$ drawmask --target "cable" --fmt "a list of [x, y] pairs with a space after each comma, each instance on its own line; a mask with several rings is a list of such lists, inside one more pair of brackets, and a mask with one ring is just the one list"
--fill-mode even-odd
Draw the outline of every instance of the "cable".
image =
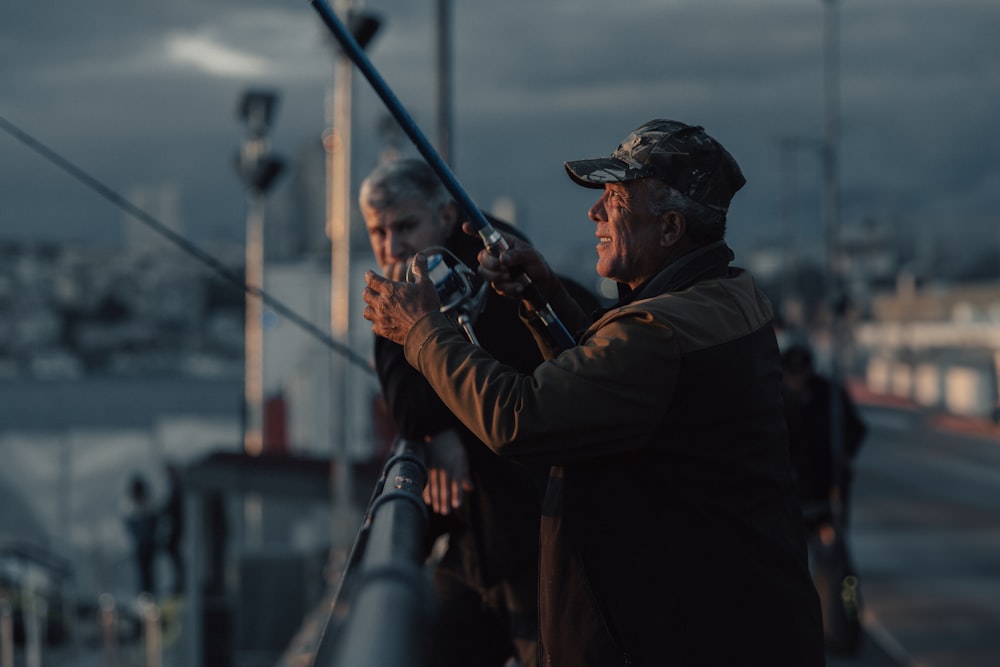
[[259, 298], [268, 306], [370, 374], [374, 373], [367, 360], [331, 336], [259, 287], [250, 285], [215, 258], [143, 210], [133, 204], [123, 196], [0, 115], [0, 128], [31, 149], [76, 179], [148, 226], [183, 250], [209, 267], [243, 292]]

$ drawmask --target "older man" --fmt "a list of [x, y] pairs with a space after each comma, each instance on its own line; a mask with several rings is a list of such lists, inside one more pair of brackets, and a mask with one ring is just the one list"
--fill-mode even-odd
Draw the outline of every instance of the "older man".
[[[597, 273], [618, 282], [622, 299], [588, 327], [572, 349], [555, 353], [531, 374], [516, 371], [469, 344], [437, 309], [437, 298], [418, 256], [416, 283], [399, 283], [367, 275], [365, 317], [373, 322], [373, 331], [403, 344], [408, 362], [421, 372], [449, 408], [500, 457], [551, 466], [540, 537], [540, 633], [542, 664], [562, 666], [636, 665], [809, 667], [824, 664], [820, 608], [809, 576], [801, 517], [792, 478], [782, 404], [780, 364], [770, 306], [745, 270], [729, 266], [734, 256], [723, 240], [730, 200], [746, 181], [733, 157], [700, 127], [669, 120], [651, 120], [632, 132], [610, 157], [565, 163], [573, 181], [602, 191], [588, 215], [596, 223]], [[481, 271], [499, 291], [517, 297], [521, 288], [511, 269], [523, 270], [547, 297], [571, 331], [581, 318], [538, 253], [516, 240], [500, 259], [480, 253]]]
[[[525, 466], [497, 457], [479, 442], [439, 400], [423, 378], [407, 363], [401, 346], [380, 336], [375, 339], [375, 364], [388, 410], [401, 436], [426, 443], [429, 482], [423, 496], [434, 511], [432, 524], [436, 532], [448, 532], [449, 545], [434, 573], [435, 612], [424, 636], [425, 665], [436, 667], [501, 667], [514, 655], [523, 667], [537, 665], [537, 566], [540, 502], [546, 476], [545, 466]], [[455, 259], [474, 266], [482, 242], [461, 232], [458, 208], [432, 169], [421, 159], [407, 158], [382, 163], [367, 175], [360, 188], [359, 201], [374, 255], [384, 276], [402, 280], [414, 255], [420, 251], [454, 255]], [[528, 330], [519, 323], [516, 304], [486, 289], [478, 304], [470, 297], [467, 309], [473, 335], [484, 349], [518, 370], [529, 374], [543, 359]], [[581, 287], [571, 284], [576, 297], [590, 309], [599, 303]], [[495, 219], [494, 224], [514, 238], [516, 229]], [[482, 280], [475, 279], [477, 295]]]

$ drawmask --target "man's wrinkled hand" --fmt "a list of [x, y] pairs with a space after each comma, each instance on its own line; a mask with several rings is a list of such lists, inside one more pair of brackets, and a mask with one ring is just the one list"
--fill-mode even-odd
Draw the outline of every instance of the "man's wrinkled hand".
[[365, 273], [366, 288], [362, 294], [366, 305], [362, 315], [372, 323], [372, 332], [402, 345], [408, 333], [414, 324], [429, 313], [440, 309], [440, 301], [432, 283], [427, 276], [426, 256], [419, 254], [415, 257], [413, 270], [414, 282], [400, 282], [381, 277], [371, 270]]
[[[550, 290], [558, 281], [543, 256], [530, 243], [509, 235], [503, 235], [509, 246], [498, 258], [486, 248], [480, 250], [477, 257], [479, 264], [478, 273], [500, 295], [514, 299], [521, 299], [524, 295], [524, 283], [522, 274], [527, 275], [543, 294], [547, 295]], [[473, 235], [475, 228], [468, 222], [463, 224], [463, 231]]]

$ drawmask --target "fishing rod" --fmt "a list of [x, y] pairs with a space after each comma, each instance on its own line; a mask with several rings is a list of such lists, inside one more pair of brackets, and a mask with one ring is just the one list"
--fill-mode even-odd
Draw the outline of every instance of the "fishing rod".
[[[340, 44], [345, 54], [352, 60], [368, 81], [401, 127], [459, 205], [465, 211], [487, 249], [497, 257], [510, 247], [507, 241], [489, 222], [459, 183], [451, 171], [375, 68], [353, 36], [324, 0], [308, 0]], [[536, 311], [552, 337], [562, 349], [568, 349], [576, 345], [572, 336], [558, 318], [548, 302], [528, 276], [522, 273], [516, 278], [521, 282], [524, 297]]]
[[132, 203], [126, 198], [2, 116], [0, 116], [0, 128], [19, 141], [76, 179], [157, 232], [186, 252], [199, 260], [242, 291], [261, 299], [263, 303], [369, 373], [373, 372], [367, 360], [268, 293], [261, 287], [250, 285], [216, 258], [200, 248], [142, 209]]

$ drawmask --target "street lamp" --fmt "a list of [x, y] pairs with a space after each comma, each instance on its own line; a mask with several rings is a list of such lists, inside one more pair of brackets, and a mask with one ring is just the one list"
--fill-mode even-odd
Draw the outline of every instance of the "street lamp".
[[[245, 280], [247, 286], [263, 290], [263, 240], [264, 198], [283, 170], [284, 162], [270, 151], [267, 136], [275, 115], [278, 99], [277, 93], [266, 90], [248, 90], [241, 95], [237, 107], [237, 116], [246, 126], [246, 136], [236, 157], [236, 169], [246, 187], [247, 201]], [[245, 298], [245, 366], [243, 444], [245, 453], [257, 457], [263, 450], [263, 304], [261, 299], [247, 290]]]

